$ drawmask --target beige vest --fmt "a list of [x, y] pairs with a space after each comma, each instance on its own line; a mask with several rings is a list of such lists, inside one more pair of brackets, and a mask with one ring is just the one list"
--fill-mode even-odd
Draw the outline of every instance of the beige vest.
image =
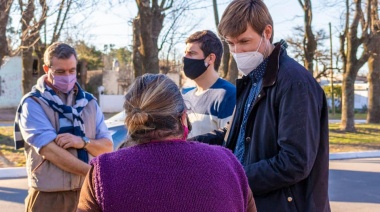
[[[28, 185], [40, 191], [49, 192], [61, 191], [76, 190], [80, 189], [84, 181], [84, 177], [64, 171], [47, 160], [44, 160], [36, 151], [33, 147], [25, 143], [26, 164], [28, 176]], [[82, 112], [81, 116], [84, 121], [85, 131], [85, 135], [90, 138], [95, 138], [96, 134], [96, 101], [92, 100], [85, 107]], [[49, 119], [52, 125], [58, 133], [59, 127], [58, 113], [52, 109], [42, 101], [34, 97], [42, 107]], [[65, 105], [66, 104], [72, 105], [75, 101], [73, 91], [66, 99], [63, 95], [59, 95]], [[71, 148], [68, 151], [76, 157], [77, 157], [77, 149]], [[94, 157], [89, 154], [90, 161]]]

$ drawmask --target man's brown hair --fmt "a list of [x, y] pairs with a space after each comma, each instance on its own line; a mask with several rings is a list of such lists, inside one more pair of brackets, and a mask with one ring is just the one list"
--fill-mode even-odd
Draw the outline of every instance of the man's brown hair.
[[200, 48], [203, 52], [205, 57], [206, 57], [212, 53], [214, 53], [216, 57], [214, 65], [215, 72], [216, 70], [217, 72], [221, 63], [221, 59], [223, 54], [223, 46], [221, 41], [217, 35], [211, 31], [209, 30], [204, 30], [202, 31], [198, 31], [189, 36], [186, 40], [186, 44], [191, 43], [198, 43], [200, 44]]
[[51, 67], [52, 64], [51, 63], [53, 57], [55, 57], [59, 59], [69, 59], [73, 54], [75, 57], [77, 61], [77, 55], [75, 49], [69, 45], [61, 42], [56, 42], [52, 44], [46, 49], [46, 50], [44, 54], [44, 62], [46, 66]]
[[227, 7], [223, 14], [220, 22], [218, 26], [218, 31], [221, 36], [225, 38], [227, 36], [236, 37], [245, 32], [247, 29], [248, 24], [259, 34], [261, 35], [267, 25], [272, 25], [272, 35], [270, 39], [271, 44], [273, 40], [273, 21], [268, 9], [262, 0], [233, 0]]

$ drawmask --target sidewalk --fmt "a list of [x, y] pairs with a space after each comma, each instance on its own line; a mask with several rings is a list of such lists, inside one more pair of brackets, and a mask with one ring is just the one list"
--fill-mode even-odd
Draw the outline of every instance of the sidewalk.
[[[367, 151], [365, 152], [358, 152], [338, 153], [334, 153], [330, 154], [330, 160], [340, 160], [346, 159], [367, 158], [375, 158], [379, 157], [380, 159], [380, 151]], [[27, 177], [26, 168], [24, 167], [13, 167], [9, 168], [0, 168], [0, 179], [15, 178], [23, 178]]]
[[6, 108], [4, 109], [0, 109], [0, 122], [13, 122], [15, 117], [16, 109], [18, 108]]

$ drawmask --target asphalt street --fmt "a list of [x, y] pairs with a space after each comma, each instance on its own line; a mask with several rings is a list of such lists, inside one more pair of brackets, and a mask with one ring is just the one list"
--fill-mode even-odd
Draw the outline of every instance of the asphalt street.
[[332, 211], [340, 212], [353, 211], [351, 212], [358, 211], [369, 212], [380, 211], [380, 158], [366, 158], [368, 159], [360, 158], [362, 159], [340, 160], [334, 160], [330, 161], [329, 191], [329, 195]]
[[[380, 211], [380, 158], [358, 158], [360, 159], [338, 160], [330, 160], [330, 166], [329, 189], [329, 195], [332, 212], [365, 212]], [[0, 211], [15, 212], [20, 212], [24, 211], [24, 199], [27, 194], [27, 182], [26, 178], [21, 178], [17, 179], [0, 179]]]

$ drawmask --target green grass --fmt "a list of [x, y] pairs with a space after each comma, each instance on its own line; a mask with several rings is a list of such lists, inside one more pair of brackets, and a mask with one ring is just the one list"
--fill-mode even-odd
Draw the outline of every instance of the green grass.
[[330, 124], [330, 144], [346, 144], [353, 145], [351, 144], [368, 146], [380, 147], [380, 124], [355, 124], [356, 132], [352, 133], [353, 132], [344, 132], [340, 130], [339, 125], [340, 124]]
[[10, 161], [14, 164], [13, 165], [18, 167], [25, 166], [25, 158], [24, 154], [23, 149], [19, 150], [15, 150], [14, 148], [13, 135], [13, 127], [0, 127], [0, 150], [3, 155]]
[[[367, 114], [365, 113], [355, 113], [354, 116], [355, 119], [362, 120], [366, 120], [367, 116]], [[335, 113], [335, 115], [332, 115], [332, 113], [329, 113], [329, 119], [336, 119], [340, 120], [341, 118], [341, 113]]]
[[[329, 124], [330, 132], [330, 153], [341, 152], [363, 151], [372, 150], [380, 150], [380, 124], [355, 124], [356, 129], [355, 133], [344, 132], [339, 129], [339, 124]], [[13, 135], [13, 127], [0, 127], [0, 145], [1, 151], [4, 155], [9, 161], [13, 162], [14, 166], [25, 166], [25, 157], [23, 151], [23, 149], [19, 150], [14, 150]], [[0, 167], [2, 165], [0, 162]]]

